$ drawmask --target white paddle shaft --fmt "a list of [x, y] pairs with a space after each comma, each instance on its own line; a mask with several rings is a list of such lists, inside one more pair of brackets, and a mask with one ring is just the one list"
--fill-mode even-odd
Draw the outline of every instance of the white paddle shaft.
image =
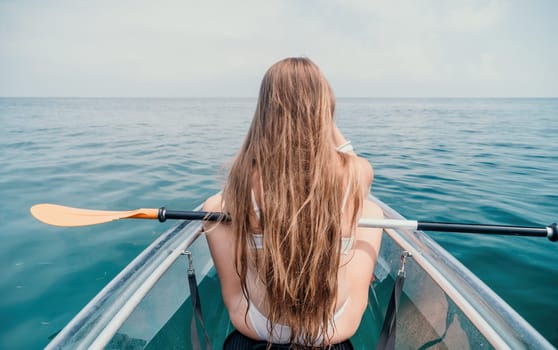
[[381, 219], [360, 219], [358, 223], [358, 227], [381, 228], [387, 228], [391, 229], [400, 228], [405, 228], [409, 229], [416, 230], [418, 226], [418, 221], [408, 220], [403, 220]]

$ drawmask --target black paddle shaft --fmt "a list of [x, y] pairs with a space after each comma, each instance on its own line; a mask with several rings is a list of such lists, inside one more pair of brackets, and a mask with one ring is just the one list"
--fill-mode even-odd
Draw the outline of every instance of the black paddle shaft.
[[[513, 226], [470, 224], [434, 222], [417, 222], [417, 229], [425, 231], [455, 232], [462, 233], [494, 234], [503, 235], [510, 235], [534, 237], [546, 237], [553, 242], [558, 241], [558, 228], [556, 222], [546, 227], [535, 227]], [[164, 206], [158, 209], [158, 221], [163, 222], [168, 219], [189, 220], [218, 221], [229, 221], [230, 217], [226, 213], [218, 212], [190, 211], [185, 211], [167, 210]]]
[[464, 233], [494, 234], [503, 235], [511, 235], [535, 237], [548, 237], [548, 239], [554, 242], [558, 240], [558, 232], [557, 223], [553, 223], [547, 227], [535, 227], [513, 226], [490, 225], [470, 224], [449, 223], [433, 222], [418, 222], [417, 229], [425, 231], [459, 232]]
[[228, 221], [229, 217], [227, 214], [219, 212], [190, 211], [184, 211], [168, 210], [164, 207], [160, 207], [158, 211], [158, 219], [161, 223], [168, 219], [189, 220], [217, 221]]

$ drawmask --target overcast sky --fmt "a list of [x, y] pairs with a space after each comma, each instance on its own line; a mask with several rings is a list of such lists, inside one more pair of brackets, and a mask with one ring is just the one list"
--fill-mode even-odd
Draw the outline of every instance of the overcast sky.
[[558, 96], [558, 0], [418, 1], [335, 0], [315, 1], [213, 1], [209, 0], [119, 1], [52, 1], [0, 0], [0, 96], [203, 97], [256, 97], [260, 78], [268, 67], [281, 58], [301, 55], [310, 57], [321, 67], [339, 97], [517, 97]]

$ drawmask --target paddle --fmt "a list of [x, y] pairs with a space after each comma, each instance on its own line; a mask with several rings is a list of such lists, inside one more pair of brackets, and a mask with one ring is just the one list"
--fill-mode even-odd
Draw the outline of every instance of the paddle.
[[145, 208], [127, 211], [117, 211], [95, 210], [83, 209], [51, 204], [38, 204], [31, 207], [31, 214], [38, 220], [49, 225], [66, 227], [85, 226], [104, 223], [122, 219], [157, 219], [163, 223], [166, 219], [199, 220], [217, 221], [222, 217], [226, 219], [225, 215], [221, 213], [210, 213], [198, 211], [180, 211], [166, 210], [166, 208], [153, 209]]
[[[69, 227], [99, 224], [122, 219], [158, 219], [161, 223], [169, 219], [192, 220], [205, 220], [209, 221], [228, 220], [228, 216], [224, 213], [196, 211], [182, 211], [168, 210], [164, 207], [157, 209], [141, 209], [125, 211], [90, 210], [50, 204], [38, 204], [31, 207], [31, 213], [38, 220], [49, 225]], [[369, 219], [361, 219], [358, 226], [365, 227], [398, 228], [406, 228], [414, 230], [451, 232], [510, 235], [537, 237], [546, 237], [553, 242], [558, 240], [558, 225], [554, 223], [546, 227], [535, 227], [475, 224], [432, 222], [423, 222], [411, 220]]]

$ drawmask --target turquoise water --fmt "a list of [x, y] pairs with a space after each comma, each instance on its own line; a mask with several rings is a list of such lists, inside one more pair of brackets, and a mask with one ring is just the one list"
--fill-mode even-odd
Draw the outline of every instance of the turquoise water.
[[[139, 207], [193, 208], [222, 185], [223, 166], [231, 159], [242, 140], [255, 106], [254, 99], [0, 99], [0, 188], [2, 208], [0, 215], [0, 259], [2, 270], [0, 283], [0, 349], [40, 348], [116, 274], [158, 235], [173, 224], [142, 221], [123, 221], [82, 228], [55, 228], [38, 223], [28, 214], [29, 207], [35, 203], [48, 202], [93, 209], [129, 209]], [[516, 225], [545, 225], [558, 220], [558, 142], [558, 99], [339, 99], [337, 111], [339, 126], [360, 153], [374, 165], [376, 177], [372, 192], [409, 219], [501, 223]], [[558, 309], [558, 246], [545, 239], [433, 233], [433, 237], [489, 285], [554, 344], [558, 346], [558, 328], [554, 319]]]

